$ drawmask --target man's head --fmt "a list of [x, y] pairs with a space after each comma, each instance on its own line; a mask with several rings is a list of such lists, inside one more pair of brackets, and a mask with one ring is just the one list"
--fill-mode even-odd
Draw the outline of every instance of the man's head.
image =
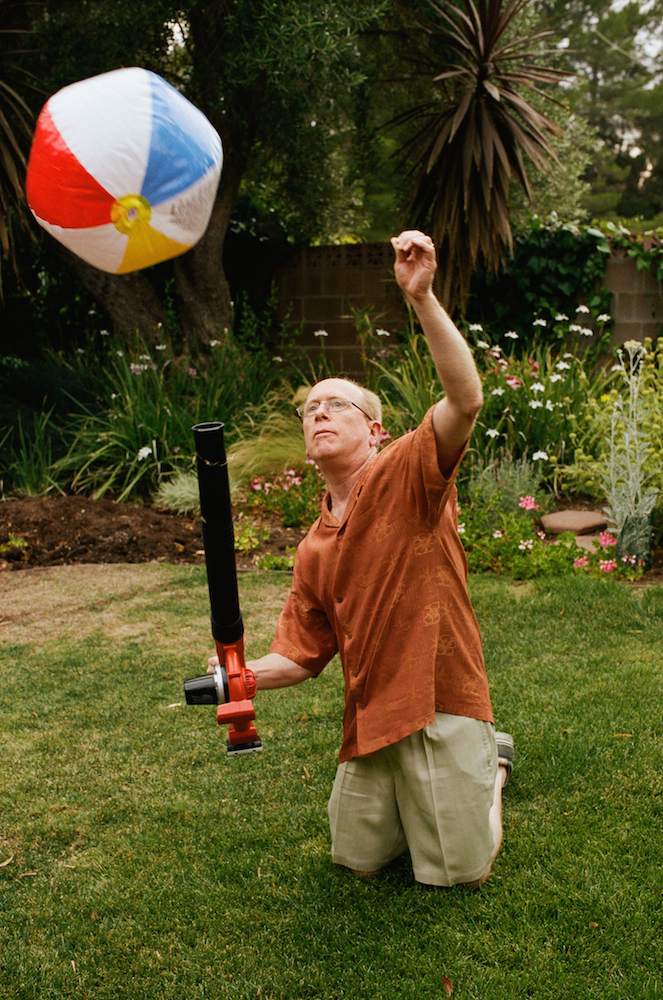
[[[349, 379], [339, 378], [329, 378], [315, 384], [308, 393], [306, 400], [300, 410], [308, 456], [318, 463], [324, 471], [332, 463], [363, 461], [378, 444], [381, 430], [381, 402], [375, 394]], [[336, 401], [341, 401], [340, 407]]]

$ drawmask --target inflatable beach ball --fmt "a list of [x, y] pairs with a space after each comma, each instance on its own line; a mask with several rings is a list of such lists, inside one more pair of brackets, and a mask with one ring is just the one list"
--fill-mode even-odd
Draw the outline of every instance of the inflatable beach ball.
[[221, 139], [204, 114], [156, 74], [140, 68], [126, 68], [99, 75], [63, 88], [48, 100], [38, 119], [29, 159], [26, 188], [29, 207], [40, 225], [71, 251], [101, 270], [119, 274], [139, 270], [188, 251], [203, 235], [210, 217], [218, 185], [222, 162]]

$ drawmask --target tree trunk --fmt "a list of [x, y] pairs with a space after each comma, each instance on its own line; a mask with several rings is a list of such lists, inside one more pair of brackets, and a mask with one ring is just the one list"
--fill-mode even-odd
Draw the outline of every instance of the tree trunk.
[[156, 344], [163, 335], [161, 326], [166, 320], [164, 304], [161, 297], [145, 271], [139, 271], [124, 275], [114, 275], [93, 267], [60, 245], [56, 244], [59, 258], [74, 277], [104, 309], [112, 323], [115, 332], [128, 343], [136, 332], [140, 332], [148, 343]]

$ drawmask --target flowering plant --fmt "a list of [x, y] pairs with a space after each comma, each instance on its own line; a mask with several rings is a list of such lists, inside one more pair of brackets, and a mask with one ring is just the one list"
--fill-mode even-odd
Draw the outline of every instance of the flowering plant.
[[[518, 356], [514, 348], [508, 354], [497, 344], [493, 344], [489, 336], [479, 324], [471, 324], [468, 335], [476, 337], [475, 360], [483, 382], [484, 404], [473, 435], [473, 446], [484, 464], [493, 460], [502, 450], [516, 457], [529, 456], [532, 461], [540, 462], [548, 477], [568, 455], [589, 400], [604, 378], [600, 375], [592, 381], [586, 371], [582, 357], [569, 352], [558, 353], [535, 337], [532, 346], [525, 356]], [[534, 321], [536, 331], [544, 321]], [[519, 336], [512, 331], [512, 344]]]
[[324, 491], [324, 481], [316, 465], [307, 461], [302, 472], [292, 468], [281, 474], [277, 474], [267, 477], [256, 477], [238, 495], [239, 502], [245, 511], [255, 510], [262, 514], [275, 517], [285, 527], [309, 527], [319, 514], [321, 501]]

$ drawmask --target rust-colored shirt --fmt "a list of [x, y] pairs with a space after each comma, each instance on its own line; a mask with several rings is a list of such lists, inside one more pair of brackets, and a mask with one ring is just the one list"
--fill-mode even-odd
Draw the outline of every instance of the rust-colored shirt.
[[432, 723], [436, 710], [493, 722], [479, 626], [467, 593], [467, 563], [457, 528], [455, 469], [449, 480], [440, 475], [430, 409], [419, 428], [386, 446], [365, 470], [347, 506], [342, 524], [331, 515], [325, 495], [321, 514], [297, 549], [292, 589], [278, 621], [276, 636], [271, 649], [318, 674], [338, 650], [346, 679], [341, 761], [370, 754]]

